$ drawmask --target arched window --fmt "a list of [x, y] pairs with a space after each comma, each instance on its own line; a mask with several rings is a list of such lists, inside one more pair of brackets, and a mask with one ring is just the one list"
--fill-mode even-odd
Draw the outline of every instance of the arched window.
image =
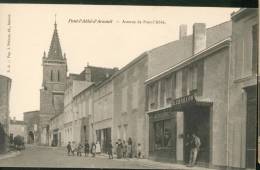
[[60, 73], [58, 69], [57, 75], [58, 73], [57, 77], [58, 76], [57, 80], [60, 81]]
[[51, 78], [50, 78], [52, 82], [53, 80], [53, 70], [51, 70]]

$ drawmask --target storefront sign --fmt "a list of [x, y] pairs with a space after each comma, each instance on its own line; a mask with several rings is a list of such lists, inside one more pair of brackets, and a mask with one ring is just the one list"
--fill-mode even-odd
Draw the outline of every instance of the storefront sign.
[[173, 101], [172, 105], [175, 106], [176, 105], [180, 105], [189, 103], [196, 102], [195, 97], [194, 95], [188, 95], [186, 96], [185, 96], [178, 98], [174, 100]]

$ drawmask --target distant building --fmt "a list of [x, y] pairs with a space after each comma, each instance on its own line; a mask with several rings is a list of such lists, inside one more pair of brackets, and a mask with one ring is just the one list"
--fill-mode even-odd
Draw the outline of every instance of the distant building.
[[6, 152], [8, 147], [9, 128], [9, 113], [10, 115], [9, 107], [10, 95], [11, 83], [11, 79], [5, 76], [1, 75], [0, 76], [0, 153]]
[[23, 137], [24, 138], [24, 142], [27, 143], [27, 137], [26, 128], [26, 124], [25, 122], [20, 120], [16, 120], [15, 116], [14, 118], [10, 120], [9, 130], [10, 138], [11, 139], [12, 139], [18, 135]]
[[25, 139], [26, 143], [31, 144], [39, 144], [40, 140], [40, 133], [38, 128], [39, 122], [39, 115], [40, 115], [38, 110], [34, 111], [24, 112], [23, 115], [23, 120], [26, 125], [25, 130], [26, 136], [25, 134]]
[[66, 55], [62, 53], [58, 34], [56, 21], [55, 20], [53, 36], [51, 42], [50, 48], [47, 57], [45, 51], [42, 59], [43, 73], [42, 88], [40, 91], [40, 104], [39, 123], [38, 128], [40, 136], [39, 143], [45, 145], [49, 145], [50, 143], [49, 139], [50, 137], [49, 131], [50, 129], [48, 122], [50, 118], [54, 116], [62, 113], [64, 109], [64, 95], [65, 87], [67, 72], [67, 64]]
[[[90, 142], [95, 141], [92, 131], [91, 121], [93, 123], [92, 117], [93, 111], [93, 89], [95, 83], [99, 83], [106, 79], [111, 77], [117, 69], [115, 68], [106, 68], [90, 66], [89, 65], [79, 74], [70, 74], [67, 78], [65, 89], [64, 104], [64, 112], [56, 116], [52, 117], [50, 122], [51, 126], [50, 130], [51, 136], [51, 141], [53, 140], [56, 145], [66, 145], [70, 141], [72, 141], [84, 143], [86, 139]], [[59, 123], [59, 126], [57, 126], [57, 122], [63, 122], [63, 124]]]

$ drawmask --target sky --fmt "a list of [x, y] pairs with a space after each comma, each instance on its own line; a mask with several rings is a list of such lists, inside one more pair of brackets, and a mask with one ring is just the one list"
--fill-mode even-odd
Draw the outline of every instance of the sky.
[[[179, 25], [187, 23], [189, 35], [192, 31], [192, 25], [197, 22], [201, 22], [206, 23], [207, 28], [221, 23], [230, 20], [230, 14], [239, 9], [235, 8], [178, 7], [133, 6], [69, 5], [61, 5], [5, 4], [0, 4], [0, 74], [12, 78], [12, 85], [10, 95], [10, 116], [20, 120], [23, 120], [23, 112], [35, 110], [39, 110], [40, 98], [40, 91], [42, 80], [42, 59], [44, 51], [48, 52], [54, 28], [55, 16], [56, 15], [57, 28], [63, 53], [66, 53], [68, 68], [68, 73], [80, 73], [89, 62], [89, 65], [105, 67], [116, 67], [121, 68], [142, 53], [149, 50], [175, 40], [179, 39]], [[78, 21], [81, 19], [91, 21], [111, 21], [108, 23], [76, 23], [70, 21]], [[10, 72], [8, 72], [8, 65], [10, 65]]]

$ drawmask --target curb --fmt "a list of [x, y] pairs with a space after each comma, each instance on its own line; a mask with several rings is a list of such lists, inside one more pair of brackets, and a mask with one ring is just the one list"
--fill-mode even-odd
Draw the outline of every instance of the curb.
[[21, 154], [21, 152], [19, 151], [15, 151], [13, 152], [14, 151], [1, 155], [0, 156], [0, 160], [10, 158], [15, 157]]

